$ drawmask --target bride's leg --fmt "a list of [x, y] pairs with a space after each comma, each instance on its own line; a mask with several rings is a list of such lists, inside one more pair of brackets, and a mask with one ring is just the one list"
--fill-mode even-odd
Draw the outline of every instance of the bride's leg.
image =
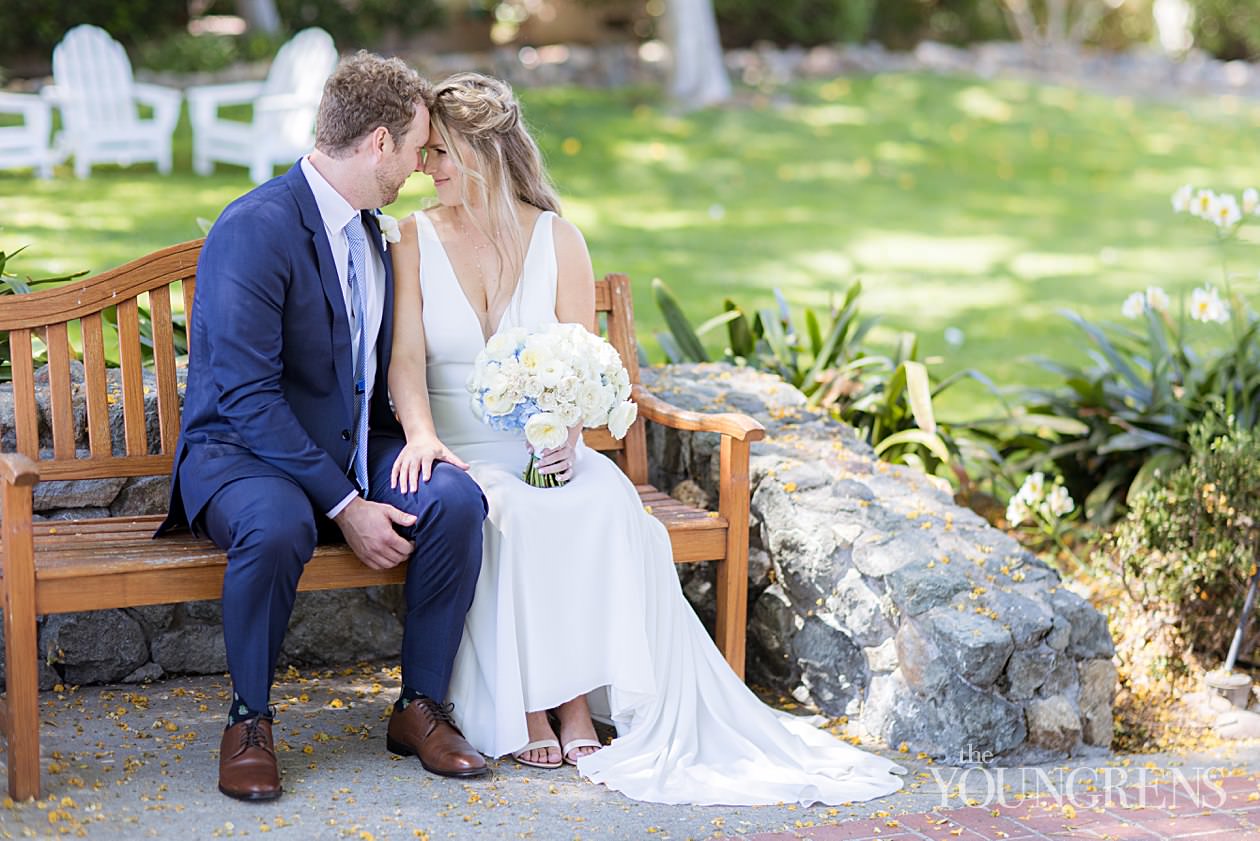
[[[585, 694], [579, 696], [557, 707], [556, 714], [559, 720], [559, 738], [562, 745], [568, 744], [576, 739], [597, 740], [596, 734], [592, 720], [588, 703]], [[567, 759], [573, 761], [594, 752], [600, 748], [587, 745], [572, 748]]]
[[[552, 729], [547, 716], [547, 711], [526, 712], [528, 739], [532, 742], [548, 739], [555, 739], [556, 735]], [[521, 755], [529, 761], [543, 763], [557, 763], [561, 761], [560, 749], [554, 748], [542, 748], [528, 751]]]

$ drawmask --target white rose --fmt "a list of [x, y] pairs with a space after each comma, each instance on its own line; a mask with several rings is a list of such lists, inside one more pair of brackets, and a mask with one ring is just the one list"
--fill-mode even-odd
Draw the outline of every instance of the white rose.
[[604, 389], [596, 382], [585, 381], [577, 386], [575, 398], [576, 407], [583, 417], [597, 425], [601, 419], [600, 415], [606, 414], [608, 402], [606, 401]]
[[536, 452], [557, 447], [566, 441], [568, 434], [568, 429], [557, 414], [549, 412], [541, 412], [530, 417], [526, 423], [524, 431], [527, 441], [532, 445]]
[[583, 419], [583, 415], [576, 405], [570, 403], [559, 407], [556, 411], [567, 430], [577, 424]]
[[637, 404], [626, 400], [613, 408], [608, 419], [608, 427], [610, 432], [615, 438], [619, 439], [624, 437], [637, 416]]

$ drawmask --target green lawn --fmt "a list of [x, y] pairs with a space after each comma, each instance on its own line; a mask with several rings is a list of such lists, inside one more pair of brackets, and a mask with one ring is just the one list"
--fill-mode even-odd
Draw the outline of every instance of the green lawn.
[[[717, 313], [725, 296], [747, 305], [768, 305], [777, 286], [794, 305], [820, 305], [855, 278], [863, 279], [865, 312], [881, 314], [888, 328], [917, 330], [927, 351], [944, 357], [939, 372], [975, 366], [1003, 384], [1045, 381], [1022, 357], [1034, 353], [1079, 360], [1081, 342], [1056, 311], [1070, 305], [1094, 317], [1117, 317], [1125, 294], [1149, 284], [1162, 285], [1175, 297], [1220, 274], [1213, 232], [1206, 223], [1170, 213], [1169, 196], [1183, 182], [1238, 192], [1260, 177], [1260, 105], [1225, 98], [1203, 98], [1177, 105], [1145, 104], [1054, 87], [913, 75], [889, 75], [797, 86], [769, 100], [679, 118], [647, 91], [538, 90], [525, 92], [528, 118], [537, 130], [569, 215], [587, 234], [597, 272], [625, 271], [635, 279], [640, 338], [659, 359], [652, 333], [661, 325], [647, 282], [665, 278], [697, 320]], [[208, 179], [191, 175], [187, 123], [181, 124], [174, 176], [160, 178], [149, 167], [97, 169], [90, 180], [76, 182], [65, 167], [51, 182], [0, 172], [0, 251], [31, 244], [14, 268], [26, 274], [105, 269], [157, 248], [200, 235], [195, 218], [210, 217], [250, 186], [243, 170], [227, 167]], [[977, 392], [955, 392], [945, 401], [943, 415], [966, 418], [988, 403]], [[408, 213], [432, 193], [426, 178], [415, 175], [391, 212]], [[1231, 245], [1231, 266], [1257, 275], [1253, 243]], [[954, 349], [944, 339], [948, 327], [961, 329], [965, 341]]]

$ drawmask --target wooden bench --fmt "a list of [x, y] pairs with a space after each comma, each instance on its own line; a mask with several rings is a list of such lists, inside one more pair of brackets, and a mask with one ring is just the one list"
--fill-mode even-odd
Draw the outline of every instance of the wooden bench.
[[[7, 690], [0, 716], [7, 741], [8, 790], [16, 800], [40, 795], [36, 618], [40, 615], [220, 598], [226, 558], [213, 544], [186, 534], [151, 540], [161, 515], [32, 523], [33, 487], [38, 481], [169, 475], [179, 429], [179, 400], [172, 295], [182, 295], [183, 311], [191, 313], [201, 239], [163, 249], [110, 272], [53, 290], [4, 298], [0, 308], [0, 331], [7, 332], [11, 348], [17, 454], [0, 453], [0, 486], [3, 490], [0, 527]], [[622, 441], [615, 440], [603, 429], [586, 432], [587, 443], [612, 455], [638, 489], [646, 507], [668, 527], [676, 562], [718, 561], [716, 641], [735, 672], [744, 675], [749, 496], [749, 445], [765, 434], [757, 421], [739, 414], [704, 415], [675, 408], [646, 392], [640, 384], [629, 281], [624, 275], [610, 275], [597, 284], [597, 308], [631, 376], [640, 418]], [[720, 500], [717, 513], [688, 507], [648, 484], [645, 419], [678, 429], [721, 433]], [[362, 565], [345, 545], [320, 545], [301, 577], [300, 590], [319, 590], [403, 582], [404, 568], [381, 572]], [[41, 452], [32, 345], [37, 337], [47, 349], [50, 452]], [[145, 427], [146, 367], [155, 383], [160, 446], [152, 453]], [[106, 342], [115, 336], [102, 315], [115, 307], [121, 388], [112, 387], [106, 373]], [[88, 451], [76, 451], [75, 390], [84, 397]], [[146, 304], [151, 316], [152, 366], [143, 363], [139, 307]], [[123, 452], [115, 452], [111, 439], [109, 403], [122, 402]], [[84, 374], [80, 387], [72, 382], [73, 336], [79, 337]]]

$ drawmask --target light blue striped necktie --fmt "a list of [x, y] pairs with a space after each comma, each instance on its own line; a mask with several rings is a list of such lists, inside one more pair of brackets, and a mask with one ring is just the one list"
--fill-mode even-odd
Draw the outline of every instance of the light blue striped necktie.
[[367, 496], [368, 488], [367, 451], [368, 437], [368, 397], [366, 391], [366, 309], [364, 288], [359, 275], [366, 263], [366, 240], [360, 216], [356, 215], [343, 229], [349, 246], [348, 282], [351, 292], [351, 306], [350, 319], [352, 335], [357, 347], [354, 366], [355, 420], [355, 438], [356, 446], [353, 459], [354, 476], [363, 496]]

